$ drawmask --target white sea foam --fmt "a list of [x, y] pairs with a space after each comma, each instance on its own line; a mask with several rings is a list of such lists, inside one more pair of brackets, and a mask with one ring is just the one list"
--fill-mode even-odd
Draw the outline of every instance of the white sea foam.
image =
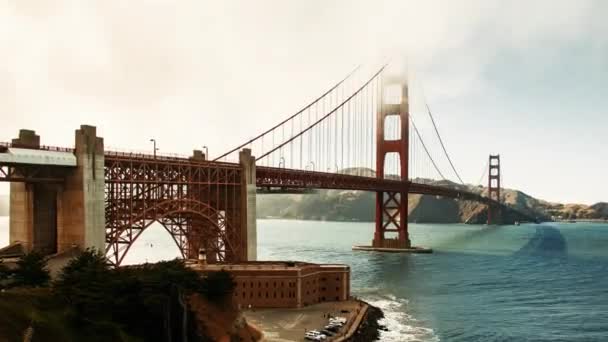
[[440, 339], [435, 334], [433, 330], [424, 326], [411, 315], [407, 313], [407, 307], [408, 303], [407, 299], [399, 298], [391, 294], [379, 296], [379, 295], [364, 296], [364, 299], [372, 305], [381, 309], [385, 317], [378, 322], [386, 327], [389, 331], [381, 331], [380, 336], [380, 340], [389, 342], [396, 341], [405, 341], [438, 342]]

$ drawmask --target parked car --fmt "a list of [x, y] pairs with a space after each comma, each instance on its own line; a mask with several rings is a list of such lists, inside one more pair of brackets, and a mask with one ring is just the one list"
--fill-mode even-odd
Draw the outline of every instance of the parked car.
[[338, 330], [342, 327], [338, 325], [336, 325], [331, 324], [324, 327], [326, 328], [324, 329], [334, 332], [340, 331]]
[[328, 337], [321, 332], [317, 330], [310, 330], [312, 331], [308, 331], [311, 333], [322, 337], [322, 339], [324, 339]]
[[314, 330], [306, 332], [305, 337], [307, 340], [318, 341], [322, 341], [326, 339], [327, 337], [327, 336], [318, 331]]
[[344, 317], [332, 317], [328, 320], [331, 322], [334, 321], [343, 323], [343, 324], [347, 322], [347, 319]]
[[327, 336], [331, 336], [335, 335], [335, 332], [333, 332], [327, 329], [325, 329], [320, 332]]

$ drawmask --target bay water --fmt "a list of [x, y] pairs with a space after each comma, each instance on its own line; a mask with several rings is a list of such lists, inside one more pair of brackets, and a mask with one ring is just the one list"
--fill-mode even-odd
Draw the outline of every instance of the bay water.
[[[350, 250], [353, 245], [371, 243], [374, 223], [283, 220], [258, 220], [258, 255], [260, 260], [294, 260], [324, 263], [343, 263], [351, 266], [352, 294], [383, 309], [385, 317], [382, 322], [390, 330], [381, 334], [382, 341], [608, 341], [608, 225], [584, 223], [566, 224], [547, 223], [516, 226], [490, 226], [451, 224], [409, 224], [412, 244], [433, 248], [434, 254], [386, 254]], [[125, 259], [125, 265], [171, 259], [180, 254], [173, 241], [161, 226], [155, 224], [142, 234]], [[8, 219], [0, 217], [0, 245], [8, 244]]]

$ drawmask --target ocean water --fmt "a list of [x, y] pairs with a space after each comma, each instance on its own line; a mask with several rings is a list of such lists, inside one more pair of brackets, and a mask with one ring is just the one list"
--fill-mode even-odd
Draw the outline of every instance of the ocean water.
[[368, 244], [372, 237], [373, 223], [314, 222], [281, 220], [271, 221], [260, 220], [258, 224], [259, 236], [259, 254], [261, 259], [290, 259], [323, 262], [337, 262], [351, 265], [353, 293], [382, 308], [386, 316], [384, 322], [390, 330], [382, 335], [383, 341], [608, 341], [608, 225], [594, 224], [547, 224], [495, 227], [463, 225], [410, 224], [410, 233], [413, 244], [434, 248], [435, 254], [384, 254], [372, 252], [353, 252], [350, 247], [355, 244]]
[[[373, 234], [373, 223], [320, 222], [287, 220], [258, 220], [258, 252], [260, 260], [297, 260], [327, 263], [345, 263], [351, 265], [352, 293], [383, 309], [386, 317], [382, 322], [390, 329], [381, 336], [382, 341], [608, 341], [608, 224], [548, 224], [495, 227], [464, 225], [410, 224], [410, 234], [414, 244], [433, 248], [436, 253], [406, 255], [351, 251], [351, 245], [369, 243]], [[125, 259], [126, 264], [173, 258], [179, 254], [171, 238], [159, 225], [144, 232]], [[8, 240], [6, 222], [0, 217], [0, 245]]]

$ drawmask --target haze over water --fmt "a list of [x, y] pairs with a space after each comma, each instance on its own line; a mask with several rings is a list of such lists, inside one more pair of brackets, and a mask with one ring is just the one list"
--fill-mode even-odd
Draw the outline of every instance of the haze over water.
[[[382, 334], [383, 341], [606, 341], [608, 337], [608, 224], [552, 224], [493, 227], [466, 225], [410, 224], [411, 237], [415, 244], [435, 248], [435, 254], [405, 255], [350, 251], [353, 244], [368, 244], [373, 232], [373, 223], [358, 223], [279, 220], [258, 220], [259, 260], [298, 260], [329, 263], [345, 263], [351, 265], [353, 294], [362, 298], [383, 309], [386, 316], [385, 323], [391, 331]], [[128, 264], [170, 258], [178, 254], [173, 241], [159, 225], [144, 233], [125, 260]], [[0, 244], [5, 245], [8, 239], [6, 218], [0, 218]]]

